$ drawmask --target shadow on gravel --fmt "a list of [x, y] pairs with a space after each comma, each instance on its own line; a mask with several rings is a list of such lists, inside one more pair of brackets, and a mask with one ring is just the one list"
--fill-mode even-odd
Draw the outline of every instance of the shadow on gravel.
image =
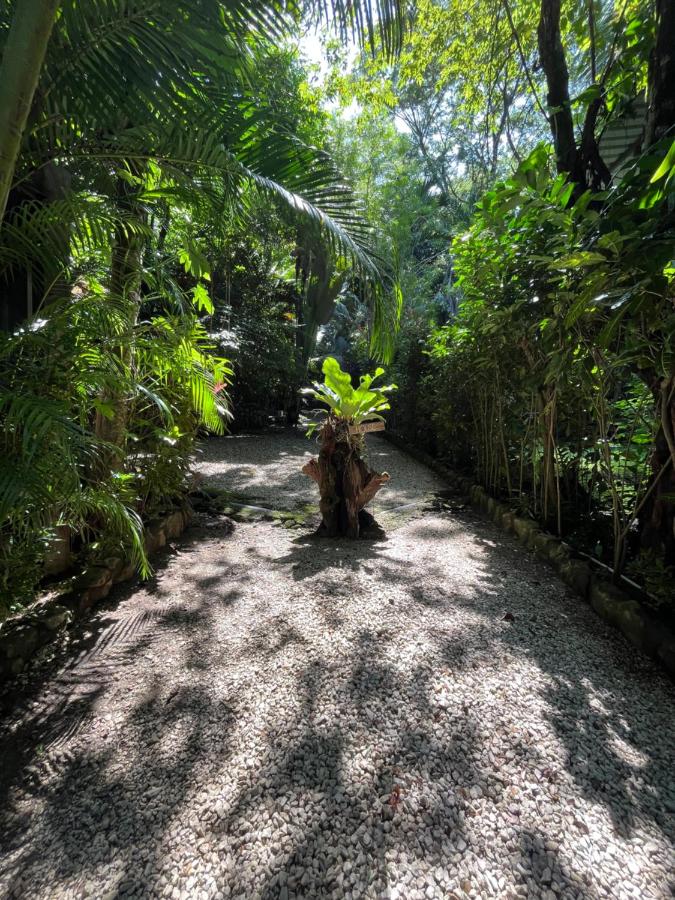
[[[290, 552], [269, 562], [287, 567], [293, 581], [330, 575], [338, 605], [325, 608], [338, 629], [340, 590], [358, 596], [360, 576], [376, 564], [382, 588], [382, 628], [362, 628], [339, 665], [312, 657], [306, 636], [284, 616], [252, 623], [242, 656], [260, 664], [261, 672], [237, 683], [232, 700], [212, 692], [210, 673], [234, 667], [214, 643], [214, 609], [238, 604], [248, 576], [223, 559], [210, 562], [217, 569], [195, 580], [195, 595], [168, 609], [162, 602], [172, 591], [162, 567], [148, 593], [158, 605], [115, 623], [114, 606], [139, 588], [119, 590], [103, 612], [81, 628], [78, 660], [53, 682], [54, 705], [25, 715], [18, 733], [5, 735], [0, 743], [6, 787], [23, 779], [34, 797], [34, 810], [24, 811], [1, 843], [20, 852], [14, 866], [3, 873], [4, 896], [34, 897], [33, 870], [54, 870], [53, 892], [67, 880], [72, 894], [102, 896], [98, 879], [107, 866], [111, 898], [171, 896], [174, 874], [183, 896], [199, 896], [200, 876], [207, 871], [216, 889], [239, 891], [242, 878], [257, 879], [256, 898], [366, 896], [365, 884], [378, 893], [395, 881], [399, 859], [456, 874], [456, 896], [466, 881], [477, 897], [504, 896], [500, 888], [475, 885], [463, 859], [468, 845], [479, 858], [491, 858], [491, 831], [474, 834], [471, 786], [482, 780], [485, 803], [503, 806], [505, 789], [498, 766], [491, 773], [477, 768], [485, 749], [479, 707], [451, 695], [443, 708], [433, 701], [438, 668], [445, 663], [451, 673], [494, 665], [498, 650], [533, 660], [544, 675], [548, 719], [567, 754], [565, 768], [582, 796], [610, 811], [617, 831], [628, 835], [637, 818], [654, 823], [673, 838], [673, 821], [663, 789], [672, 770], [669, 711], [675, 707], [673, 687], [596, 618], [515, 543], [485, 521], [476, 540], [474, 590], [458, 590], [430, 566], [434, 584], [421, 585], [403, 561], [384, 557], [386, 542], [331, 542], [302, 536], [292, 541]], [[307, 660], [288, 672], [294, 704], [268, 736], [265, 751], [241, 768], [237, 789], [220, 810], [214, 800], [218, 785], [242, 748], [233, 744], [236, 729], [267, 678], [292, 645], [308, 650]], [[181, 641], [184, 681], [171, 684], [150, 676], [141, 698], [117, 724], [114, 741], [95, 729], [74, 753], [67, 744], [112, 693], [118, 669], [153, 648]], [[568, 869], [544, 830], [512, 815], [510, 850], [499, 863], [507, 880], [527, 885], [531, 896], [543, 897], [553, 879], [570, 896], [590, 900], [602, 896]], [[404, 671], [391, 662], [401, 644], [418, 638], [387, 621], [389, 603], [402, 604], [401, 591], [415, 613], [421, 636], [434, 642], [439, 667], [421, 664]], [[453, 630], [452, 609], [456, 605], [477, 612], [481, 624], [473, 631]], [[536, 742], [524, 743], [514, 737], [512, 747], [525, 768], [538, 762]], [[50, 734], [60, 735], [63, 749], [26, 768]], [[429, 610], [449, 610], [447, 632], [424, 622]], [[641, 715], [646, 698], [654, 698], [659, 729]], [[188, 561], [194, 534], [181, 550]], [[462, 518], [453, 517], [448, 527], [462, 528]], [[389, 600], [388, 588], [396, 588], [398, 600]], [[201, 598], [198, 586], [212, 591]]]
[[[10, 832], [0, 814], [0, 847], [22, 847], [30, 828], [30, 838], [11, 870], [5, 868], [0, 879], [0, 897], [32, 898], [35, 894], [30, 873], [32, 866], [45, 864], [54, 871], [53, 889], [65, 880], [84, 879], [77, 896], [149, 897], [168, 860], [161, 841], [172, 823], [180, 816], [206, 771], [217, 772], [230, 755], [229, 739], [237, 716], [234, 704], [213, 698], [206, 684], [166, 683], [155, 677], [145, 685], [141, 700], [129, 711], [117, 731], [119, 738], [111, 741], [107, 732], [96, 731], [75, 754], [69, 750], [67, 741], [92, 721], [94, 704], [97, 718], [106, 712], [105, 701], [126, 662], [132, 663], [156, 642], [182, 640], [184, 671], [208, 669], [208, 658], [204, 651], [212, 631], [213, 597], [182, 605], [151, 611], [152, 634], [138, 632], [133, 626], [134, 616], [117, 624], [125, 626], [124, 639], [114, 637], [115, 627], [106, 631], [111, 616], [97, 616], [89, 625], [86, 640], [74, 646], [83, 651], [53, 684], [60, 703], [45, 717], [26, 719], [22, 735], [23, 751], [6, 780], [2, 812], [11, 812], [11, 784], [22, 782], [22, 788], [33, 796], [37, 816], [30, 810], [13, 819]], [[114, 865], [116, 889], [103, 893], [96, 872], [103, 865]], [[223, 599], [228, 604], [235, 603], [241, 591], [231, 587]], [[189, 840], [199, 841], [199, 834], [188, 825]], [[66, 695], [79, 689], [86, 693], [80, 700]], [[50, 741], [52, 724], [58, 729], [58, 742]], [[162, 570], [151, 587], [161, 591]], [[127, 587], [115, 600], [121, 600], [135, 589]]]
[[[176, 613], [166, 614], [166, 600], [172, 596], [172, 577], [170, 565], [177, 551], [171, 544], [153, 559], [154, 573], [150, 580], [141, 584], [136, 580], [115, 586], [105, 601], [96, 606], [91, 615], [78, 621], [72, 628], [68, 648], [51, 662], [33, 670], [28, 678], [4, 685], [0, 713], [0, 811], [6, 806], [8, 790], [30, 763], [37, 763], [51, 751], [60, 751], [85, 725], [123, 667], [147, 650], [161, 634], [161, 629]], [[198, 551], [207, 532], [197, 527], [188, 529], [177, 543], [182, 557], [189, 559], [191, 554]], [[224, 564], [220, 578], [226, 586], [231, 570]], [[139, 597], [146, 597], [145, 605], [137, 609], [131, 602]], [[235, 597], [224, 597], [224, 602], [233, 602]], [[213, 538], [213, 529], [208, 529], [208, 536]]]
[[288, 554], [269, 560], [276, 565], [289, 566], [293, 579], [299, 581], [313, 577], [329, 569], [343, 569], [345, 573], [358, 573], [365, 564], [376, 560], [381, 564], [383, 560], [382, 553], [386, 546], [386, 536], [380, 538], [351, 540], [341, 539], [330, 539], [320, 534], [300, 535], [291, 541], [291, 548]]
[[[479, 587], [473, 595], [452, 594], [452, 602], [470, 608], [486, 618], [492, 640], [535, 662], [548, 681], [541, 694], [548, 708], [547, 717], [565, 751], [565, 768], [586, 800], [605, 807], [611, 816], [616, 833], [628, 838], [638, 820], [650, 820], [675, 843], [675, 785], [668, 775], [675, 763], [673, 744], [673, 712], [675, 708], [675, 687], [660, 669], [596, 616], [595, 612], [562, 584], [550, 568], [524, 551], [520, 543], [482, 519], [475, 538], [481, 549], [475, 556]], [[448, 645], [448, 658], [456, 658], [456, 647]], [[579, 821], [580, 834], [588, 833], [583, 821]], [[660, 720], [660, 727], [654, 728], [654, 719]], [[512, 565], [503, 565], [511, 557]]]
[[[444, 865], [443, 849], [465, 840], [463, 801], [451, 795], [439, 780], [451, 770], [470, 783], [475, 777], [472, 764], [472, 723], [466, 720], [461, 742], [439, 743], [421, 722], [432, 722], [434, 711], [425, 700], [424, 684], [430, 674], [415, 669], [405, 678], [385, 659], [383, 634], [363, 631], [349, 665], [351, 679], [338, 685], [331, 667], [315, 660], [297, 675], [297, 691], [302, 701], [296, 719], [286, 724], [286, 740], [271, 746], [258, 769], [254, 786], [243, 790], [218, 828], [223, 833], [236, 835], [242, 826], [253, 828], [264, 823], [267, 802], [290, 824], [291, 839], [278, 847], [270, 874], [255, 896], [278, 899], [284, 887], [295, 897], [343, 897], [351, 887], [355, 897], [365, 896], [366, 887], [380, 897], [391, 880], [391, 852], [398, 856], [404, 847], [408, 864], [417, 859], [440, 867]], [[368, 748], [376, 761], [355, 777], [349, 770], [348, 760]], [[300, 809], [294, 817], [293, 801], [302, 797], [304, 817], [299, 831]], [[423, 832], [410, 815], [422, 810], [425, 826]], [[348, 880], [351, 871], [358, 871], [359, 880], [355, 885]], [[383, 729], [380, 716], [383, 706], [389, 719]], [[403, 695], [407, 701], [402, 707], [395, 698]]]
[[[167, 867], [161, 839], [186, 803], [198, 780], [193, 774], [196, 767], [204, 772], [206, 746], [217, 762], [225, 761], [229, 752], [227, 741], [235, 714], [229, 706], [214, 702], [204, 690], [185, 686], [168, 700], [164, 686], [156, 683], [149, 686], [146, 701], [136, 708], [126, 724], [128, 732], [119, 749], [132, 758], [120, 765], [117, 747], [108, 745], [104, 750], [93, 750], [63, 763], [57, 779], [53, 779], [47, 796], [36, 790], [36, 802], [42, 802], [38, 826], [33, 825], [32, 844], [7, 876], [5, 897], [32, 897], [29, 870], [38, 855], [55, 871], [54, 889], [60, 882], [84, 877], [83, 893], [99, 897], [96, 867], [114, 862], [116, 887], [107, 897], [150, 896], [159, 874]], [[172, 735], [171, 750], [162, 752], [163, 739]], [[11, 843], [21, 839], [20, 833], [10, 836]], [[161, 803], [155, 802], [161, 790]]]

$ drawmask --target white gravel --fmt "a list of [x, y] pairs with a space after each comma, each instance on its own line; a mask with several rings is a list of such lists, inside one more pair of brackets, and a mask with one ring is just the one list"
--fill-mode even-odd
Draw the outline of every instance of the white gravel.
[[[242, 435], [210, 440], [204, 444], [197, 455], [198, 467], [210, 485], [246, 495], [251, 501], [270, 508], [288, 510], [307, 504], [313, 504], [318, 508], [318, 492], [315, 483], [301, 472], [302, 466], [319, 452], [316, 439], [306, 439], [299, 430], [297, 434]], [[388, 471], [392, 480], [376, 497], [369, 509], [377, 517], [384, 512], [403, 510], [422, 505], [437, 491], [444, 488], [443, 482], [430, 470], [397, 450], [379, 436], [367, 435], [367, 458], [372, 468], [379, 472]]]
[[[393, 520], [385, 541], [333, 542], [265, 521], [243, 523], [228, 537], [215, 526], [193, 531], [174, 549], [152, 583], [124, 591], [92, 617], [79, 637], [80, 656], [64, 662], [38, 691], [29, 689], [4, 728], [0, 895], [33, 898], [97, 897], [386, 898], [667, 898], [675, 887], [675, 816], [674, 757], [675, 689], [663, 674], [612, 631], [516, 542], [471, 513], [429, 512], [423, 496], [440, 486], [434, 475], [386, 444], [372, 444], [394, 479], [380, 499], [383, 512], [410, 504], [411, 515]], [[208, 445], [202, 467], [209, 479], [284, 508], [310, 499], [312, 488], [294, 474], [307, 447], [301, 437], [227, 438]]]

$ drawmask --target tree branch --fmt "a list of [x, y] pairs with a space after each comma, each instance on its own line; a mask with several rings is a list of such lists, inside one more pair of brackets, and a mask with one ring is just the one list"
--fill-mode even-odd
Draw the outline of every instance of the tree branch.
[[523, 69], [531, 91], [537, 105], [548, 122], [549, 114], [541, 102], [528, 65], [519, 36], [515, 27], [510, 8], [507, 0], [502, 0], [503, 5], [508, 19], [510, 28], [517, 47]]

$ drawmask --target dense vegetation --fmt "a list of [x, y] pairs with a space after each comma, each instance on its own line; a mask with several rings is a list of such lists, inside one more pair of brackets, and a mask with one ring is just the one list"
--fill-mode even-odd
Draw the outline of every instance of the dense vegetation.
[[[481, 15], [448, 15], [449, 7], [439, 1], [419, 4], [415, 29], [396, 66], [368, 60], [338, 89], [369, 103], [370, 119], [405, 123], [392, 138], [386, 180], [377, 179], [378, 154], [359, 147], [360, 163], [377, 186], [382, 222], [392, 210], [391, 187], [399, 176], [397, 139], [405, 140], [406, 186], [416, 177], [416, 205], [404, 199], [407, 220], [396, 210], [387, 231], [400, 253], [405, 303], [395, 362], [395, 428], [408, 439], [470, 473], [488, 489], [610, 567], [617, 578], [626, 572], [650, 591], [648, 603], [673, 616], [675, 445], [674, 135], [672, 60], [666, 49], [675, 39], [673, 11], [669, 4], [533, 2], [478, 4]], [[370, 145], [384, 146], [379, 128]], [[359, 140], [367, 140], [371, 124], [364, 124]]]
[[[402, 28], [397, 4], [379, 4], [378, 26], [370, 3], [335, 3], [306, 10], [292, 3], [191, 0], [8, 1], [0, 4], [0, 279], [2, 294], [0, 353], [0, 407], [3, 466], [0, 478], [0, 606], [6, 611], [30, 600], [56, 537], [66, 537], [82, 556], [126, 553], [147, 573], [141, 524], [179, 501], [184, 492], [190, 456], [198, 430], [223, 431], [231, 411], [227, 391], [233, 372], [218, 348], [226, 341], [227, 307], [236, 310], [238, 350], [233, 356], [241, 397], [257, 387], [251, 353], [260, 358], [262, 329], [273, 357], [277, 340], [292, 333], [279, 327], [278, 312], [295, 324], [333, 298], [348, 272], [380, 326], [389, 276], [371, 253], [368, 227], [351, 192], [324, 147], [324, 117], [298, 71], [294, 52], [285, 50], [303, 11], [319, 23], [329, 18], [338, 34], [395, 49]], [[297, 392], [306, 347], [299, 345], [291, 360], [280, 359], [275, 385], [259, 381], [259, 389]]]
[[[675, 255], [675, 12], [669, 0], [478, 0], [420, 0], [413, 10], [403, 3], [282, 4], [233, 0], [6, 1], [0, 4], [0, 212], [2, 471], [0, 475], [0, 606], [5, 612], [29, 601], [42, 578], [55, 536], [66, 529], [73, 549], [83, 556], [125, 551], [146, 572], [141, 525], [181, 501], [188, 487], [190, 458], [199, 432], [298, 422], [300, 389], [330, 355], [357, 379], [382, 360], [400, 389], [392, 397], [391, 428], [474, 477], [495, 493], [612, 568], [616, 578], [626, 572], [648, 589], [652, 604], [672, 616], [675, 563]], [[296, 36], [329, 23], [320, 70], [305, 59]]]

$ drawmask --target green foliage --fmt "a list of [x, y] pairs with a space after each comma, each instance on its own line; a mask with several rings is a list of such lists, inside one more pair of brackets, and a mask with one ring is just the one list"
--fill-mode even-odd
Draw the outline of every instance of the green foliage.
[[[45, 556], [45, 541], [56, 526], [67, 526], [82, 553], [120, 552], [134, 560], [142, 574], [150, 572], [142, 541], [142, 523], [182, 498], [196, 438], [204, 430], [221, 434], [231, 413], [227, 390], [234, 370], [219, 354], [218, 327], [231, 298], [221, 296], [224, 243], [253, 229], [258, 214], [276, 228], [287, 256], [304, 228], [313, 232], [315, 244], [339, 271], [354, 273], [377, 330], [389, 315], [392, 275], [373, 251], [371, 229], [361, 214], [360, 203], [326, 151], [326, 119], [287, 40], [305, 12], [365, 45], [378, 41], [394, 52], [404, 28], [404, 5], [394, 0], [279, 5], [267, 0], [168, 0], [159, 4], [154, 0], [64, 0], [59, 8], [14, 173], [8, 210], [0, 229], [0, 451], [0, 559], [4, 609], [29, 601]], [[293, 341], [289, 278], [268, 275], [284, 296], [267, 309], [261, 296], [255, 316], [239, 315], [240, 336], [248, 329], [248, 349], [235, 360], [242, 378], [258, 379], [259, 393], [272, 386], [255, 370], [262, 347], [255, 339], [260, 317], [266, 321], [269, 345], [280, 344], [279, 385], [297, 377]], [[14, 16], [16, 4], [0, 2], [0, 53]]]
[[[422, 371], [411, 390], [421, 397], [415, 422], [406, 426], [424, 436], [425, 423], [432, 421], [431, 448], [461, 468], [472, 469], [487, 488], [534, 514], [588, 552], [594, 549], [618, 571], [638, 550], [638, 524], [648, 513], [660, 479], [667, 483], [673, 462], [654, 463], [654, 447], [662, 443], [660, 386], [672, 385], [675, 374], [675, 284], [671, 258], [675, 235], [668, 212], [674, 193], [671, 184], [646, 212], [643, 201], [669, 149], [667, 141], [627, 170], [610, 195], [582, 194], [571, 204], [572, 187], [550, 173], [547, 150], [540, 148], [511, 177], [484, 196], [471, 229], [456, 239], [453, 250], [462, 301], [457, 317], [450, 324], [430, 330]], [[667, 548], [658, 536], [653, 551], [662, 560]], [[654, 236], [654, 221], [660, 221], [658, 237]], [[404, 393], [394, 406], [407, 402]]]
[[214, 312], [205, 323], [214, 341], [231, 362], [234, 373], [231, 397], [234, 429], [266, 426], [270, 417], [282, 411], [290, 418], [296, 405], [295, 386], [297, 380], [295, 353], [299, 328], [296, 321], [299, 300], [291, 254], [295, 246], [291, 229], [285, 229], [279, 219], [270, 217], [267, 209], [261, 208], [252, 231], [243, 233], [234, 226], [224, 242], [207, 240], [208, 252], [213, 264], [213, 280], [211, 288]]
[[[145, 575], [150, 571], [143, 547], [141, 518], [163, 508], [182, 491], [197, 428], [202, 426], [221, 432], [228, 405], [223, 390], [230, 372], [227, 362], [209, 353], [211, 344], [195, 319], [155, 317], [129, 332], [127, 307], [96, 291], [51, 305], [49, 318], [37, 318], [15, 333], [0, 336], [0, 450], [4, 459], [0, 471], [0, 551], [3, 557], [4, 605], [28, 601], [41, 573], [37, 562], [44, 558], [48, 533], [55, 525], [66, 525], [88, 545], [104, 539], [128, 555]], [[121, 391], [126, 397], [126, 456], [123, 469], [114, 464], [114, 448], [97, 434], [97, 418], [111, 418], [115, 408], [107, 399]], [[134, 347], [134, 367], [125, 364], [124, 353], [114, 352], [121, 344]], [[26, 579], [26, 547], [33, 547], [32, 579]]]
[[[377, 388], [382, 369], [353, 381], [377, 359], [390, 363], [399, 388], [390, 419], [398, 430], [479, 478], [487, 487], [622, 571], [627, 561], [654, 592], [672, 553], [672, 495], [675, 485], [674, 148], [671, 131], [647, 149], [627, 148], [613, 172], [603, 165], [601, 139], [635, 105], [660, 66], [648, 64], [657, 24], [652, 6], [639, 1], [563, 5], [560, 27], [569, 79], [572, 142], [582, 162], [571, 183], [556, 173], [545, 55], [537, 48], [540, 0], [418, 0], [416, 28], [405, 32], [406, 5], [398, 0], [278, 4], [262, 0], [136, 0], [63, 0], [47, 51], [0, 233], [0, 286], [5, 334], [0, 341], [0, 414], [5, 465], [0, 472], [0, 548], [7, 596], [28, 597], [51, 530], [64, 523], [89, 550], [123, 549], [144, 569], [141, 522], [172, 505], [183, 493], [196, 437], [202, 431], [221, 433], [230, 415], [230, 382], [239, 425], [262, 424], [281, 408], [296, 422], [298, 390], [320, 358], [325, 378], [308, 391], [334, 417], [353, 424], [381, 417], [393, 385]], [[349, 73], [333, 67], [322, 87], [315, 85], [287, 40], [304, 15], [356, 38], [362, 50]], [[0, 3], [0, 45], [6, 38], [17, 4]], [[357, 109], [330, 115], [325, 98]]]
[[6, 534], [0, 542], [0, 621], [7, 615], [20, 611], [34, 596], [43, 572], [42, 565], [48, 545], [49, 531], [33, 532], [28, 535]]
[[[321, 366], [325, 381], [314, 383], [313, 387], [304, 389], [303, 393], [314, 398], [327, 407], [331, 416], [350, 424], [358, 425], [368, 421], [383, 420], [382, 412], [391, 408], [387, 394], [396, 389], [396, 385], [392, 384], [380, 387], [373, 387], [374, 382], [384, 374], [384, 369], [378, 367], [373, 374], [361, 376], [358, 387], [354, 389], [349, 373], [344, 372], [335, 358], [328, 357]], [[311, 435], [317, 426], [311, 424], [306, 434]]]
[[671, 622], [675, 623], [675, 610], [672, 603], [672, 587], [675, 580], [675, 566], [668, 566], [652, 549], [641, 552], [627, 567], [628, 574], [637, 579], [644, 585], [650, 596], [652, 608], [658, 613], [670, 614]]

